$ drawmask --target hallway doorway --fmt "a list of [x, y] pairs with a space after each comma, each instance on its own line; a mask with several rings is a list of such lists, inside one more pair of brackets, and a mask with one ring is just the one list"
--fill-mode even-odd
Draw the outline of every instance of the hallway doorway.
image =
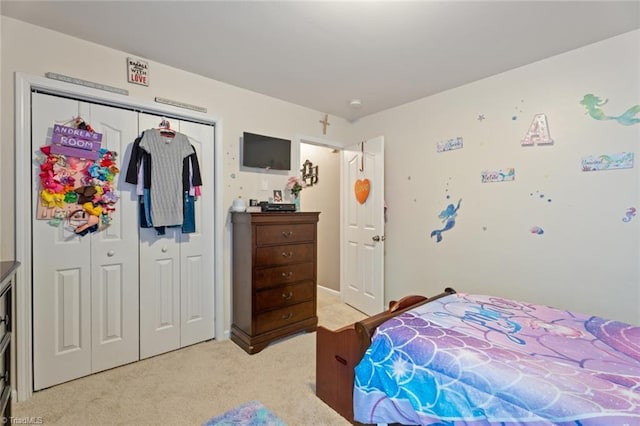
[[341, 158], [339, 149], [308, 143], [303, 139], [300, 143], [300, 166], [308, 159], [314, 166], [318, 166], [318, 182], [305, 188], [301, 193], [301, 207], [303, 211], [317, 211], [321, 212], [318, 225], [317, 280], [318, 286], [326, 288], [336, 295], [340, 295], [340, 172]]

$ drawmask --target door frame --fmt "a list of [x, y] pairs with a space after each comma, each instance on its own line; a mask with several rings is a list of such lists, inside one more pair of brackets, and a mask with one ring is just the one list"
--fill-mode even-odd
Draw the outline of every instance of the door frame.
[[222, 120], [218, 117], [203, 113], [137, 99], [120, 94], [19, 72], [15, 72], [15, 246], [16, 260], [22, 263], [16, 274], [17, 285], [14, 290], [15, 336], [15, 364], [15, 386], [12, 390], [13, 401], [25, 401], [33, 395], [32, 315], [32, 234], [31, 179], [32, 175], [31, 152], [31, 93], [33, 89], [40, 90], [48, 94], [71, 97], [79, 100], [138, 111], [145, 112], [214, 125], [214, 300], [215, 337], [220, 340], [224, 335], [224, 292], [223, 249], [222, 237], [224, 228], [222, 171]]
[[[304, 143], [310, 145], [319, 146], [332, 149], [336, 149], [342, 151], [344, 150], [344, 144], [340, 142], [319, 137], [300, 135], [296, 135], [295, 140], [297, 142], [292, 154], [292, 160], [296, 167], [301, 166], [300, 144]], [[333, 294], [337, 294], [343, 301], [341, 289], [343, 285], [341, 281], [339, 286], [340, 290], [336, 291], [322, 286], [323, 290]], [[340, 229], [338, 246], [338, 250], [341, 250], [341, 243], [343, 236], [343, 228], [341, 218], [340, 221]], [[339, 211], [340, 219], [343, 215], [342, 192], [340, 193], [340, 209]], [[342, 190], [343, 184], [342, 167], [340, 167], [340, 177], [339, 181], [340, 185], [340, 192]], [[292, 172], [299, 174], [299, 170], [295, 168]], [[340, 282], [342, 279], [342, 274], [340, 274]]]
[[[340, 217], [340, 233], [339, 238], [340, 264], [340, 277], [339, 290], [325, 289], [331, 293], [337, 293], [341, 301], [345, 302], [344, 291], [345, 284], [343, 262], [343, 247], [346, 236], [346, 231], [343, 219], [345, 214], [345, 201], [347, 196], [345, 186], [345, 181], [346, 177], [341, 158], [340, 173], [340, 207], [339, 211]], [[355, 144], [346, 144], [337, 141], [319, 137], [301, 135], [297, 134], [295, 138], [296, 144], [292, 154], [292, 158], [293, 164], [301, 164], [300, 147], [301, 143], [341, 150], [341, 152]], [[384, 309], [386, 290], [383, 277], [383, 285], [381, 297], [381, 310]], [[384, 260], [384, 246], [382, 249], [383, 262]], [[383, 218], [383, 232], [385, 224]], [[297, 174], [299, 170], [294, 170]]]

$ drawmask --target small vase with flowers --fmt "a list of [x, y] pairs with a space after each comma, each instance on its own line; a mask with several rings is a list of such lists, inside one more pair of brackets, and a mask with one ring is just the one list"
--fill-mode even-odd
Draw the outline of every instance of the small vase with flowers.
[[291, 193], [293, 198], [293, 201], [295, 205], [296, 211], [300, 211], [300, 193], [302, 189], [306, 187], [306, 183], [300, 177], [296, 176], [291, 176], [288, 180], [286, 187]]

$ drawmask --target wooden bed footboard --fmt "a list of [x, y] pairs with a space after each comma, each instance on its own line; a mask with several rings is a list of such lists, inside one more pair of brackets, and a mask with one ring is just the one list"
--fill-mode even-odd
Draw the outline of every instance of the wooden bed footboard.
[[444, 292], [430, 298], [414, 295], [405, 297], [398, 301], [390, 302], [388, 310], [334, 331], [321, 326], [317, 326], [316, 343], [316, 395], [336, 411], [348, 420], [353, 423], [353, 398], [354, 368], [359, 363], [370, 344], [372, 336], [378, 326], [391, 318], [417, 306], [440, 298], [456, 292], [453, 288], [446, 288]]

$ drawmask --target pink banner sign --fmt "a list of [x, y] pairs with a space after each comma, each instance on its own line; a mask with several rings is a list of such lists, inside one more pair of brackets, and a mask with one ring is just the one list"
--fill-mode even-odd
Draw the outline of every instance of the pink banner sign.
[[81, 129], [58, 125], [56, 124], [53, 129], [51, 153], [94, 160], [98, 159], [101, 146], [102, 134]]

